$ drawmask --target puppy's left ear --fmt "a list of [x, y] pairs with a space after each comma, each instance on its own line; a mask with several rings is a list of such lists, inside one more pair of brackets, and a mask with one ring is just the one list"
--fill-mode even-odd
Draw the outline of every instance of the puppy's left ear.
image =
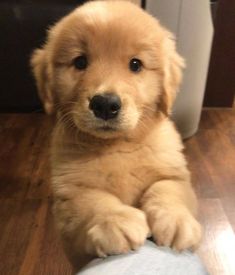
[[31, 57], [30, 62], [34, 76], [35, 77], [39, 96], [44, 106], [44, 108], [47, 114], [52, 114], [54, 111], [54, 96], [52, 90], [50, 86], [50, 82], [51, 77], [49, 72], [49, 68], [46, 56], [46, 50], [44, 49], [35, 49]]
[[183, 58], [176, 52], [175, 41], [174, 36], [170, 33], [168, 33], [168, 37], [166, 39], [164, 46], [164, 51], [165, 59], [163, 73], [162, 94], [161, 94], [159, 103], [159, 107], [164, 114], [168, 116], [171, 114], [171, 110], [180, 84], [182, 79], [182, 70], [185, 66], [185, 63]]

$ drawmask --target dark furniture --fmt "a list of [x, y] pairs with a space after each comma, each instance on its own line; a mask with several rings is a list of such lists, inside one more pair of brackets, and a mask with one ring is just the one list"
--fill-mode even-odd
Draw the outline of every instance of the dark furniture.
[[215, 18], [214, 23], [215, 30], [214, 31], [214, 36], [212, 49], [211, 54], [211, 59], [208, 73], [208, 77], [204, 102], [204, 106], [213, 107], [232, 107], [234, 103], [235, 91], [235, 79], [234, 75], [235, 69], [235, 35], [234, 31], [235, 27], [235, 0], [218, 0], [214, 5], [214, 10], [216, 14], [214, 13]]
[[36, 89], [29, 65], [29, 59], [33, 49], [42, 45], [46, 36], [46, 29], [51, 25], [77, 6], [86, 1], [72, 0], [54, 0], [50, 1], [42, 0], [27, 1], [19, 0], [8, 0], [0, 2], [0, 58], [1, 66], [0, 81], [1, 85], [0, 96], [0, 112], [12, 112], [16, 111], [21, 112], [28, 112], [40, 110], [41, 106], [37, 94]]

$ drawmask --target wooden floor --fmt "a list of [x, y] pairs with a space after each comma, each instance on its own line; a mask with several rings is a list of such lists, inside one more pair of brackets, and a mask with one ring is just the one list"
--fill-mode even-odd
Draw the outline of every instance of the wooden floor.
[[[49, 140], [52, 124], [49, 118], [42, 114], [0, 114], [0, 275], [18, 274], [23, 275], [38, 275], [71, 274], [71, 268], [66, 260], [53, 227], [53, 219], [50, 211], [51, 203], [51, 194], [48, 183], [48, 156]], [[211, 275], [235, 275], [235, 237], [234, 233], [235, 227], [235, 110], [204, 110], [198, 134], [185, 142], [186, 146], [186, 152], [193, 178], [193, 182], [200, 200], [200, 219], [204, 226], [205, 230], [203, 243], [198, 251], [206, 265]]]

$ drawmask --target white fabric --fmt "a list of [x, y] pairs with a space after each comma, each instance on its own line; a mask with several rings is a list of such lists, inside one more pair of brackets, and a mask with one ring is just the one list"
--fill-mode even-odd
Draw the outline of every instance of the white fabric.
[[126, 255], [110, 256], [104, 259], [99, 258], [94, 260], [78, 273], [78, 275], [204, 275], [208, 274], [199, 259], [197, 255], [189, 252], [177, 253], [168, 248], [157, 247], [154, 243], [150, 241], [146, 241], [145, 245], [138, 250], [139, 251], [132, 252]]

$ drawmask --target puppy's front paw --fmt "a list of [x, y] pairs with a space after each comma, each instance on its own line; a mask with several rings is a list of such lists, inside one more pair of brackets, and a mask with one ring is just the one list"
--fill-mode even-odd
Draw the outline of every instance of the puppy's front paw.
[[200, 225], [187, 209], [181, 208], [183, 209], [175, 209], [159, 208], [155, 213], [155, 215], [152, 215], [150, 219], [150, 225], [151, 229], [154, 239], [158, 245], [165, 246], [169, 246], [176, 250], [181, 251], [186, 249], [190, 249], [194, 250], [198, 245], [201, 239], [201, 227]]
[[126, 253], [132, 249], [136, 249], [144, 243], [149, 233], [149, 228], [146, 219], [145, 213], [142, 211], [128, 206], [124, 206], [120, 211], [114, 212], [107, 216], [97, 217], [92, 227], [88, 230], [87, 237], [86, 247], [87, 253], [91, 254], [95, 254], [101, 257], [114, 254], [121, 254]]

